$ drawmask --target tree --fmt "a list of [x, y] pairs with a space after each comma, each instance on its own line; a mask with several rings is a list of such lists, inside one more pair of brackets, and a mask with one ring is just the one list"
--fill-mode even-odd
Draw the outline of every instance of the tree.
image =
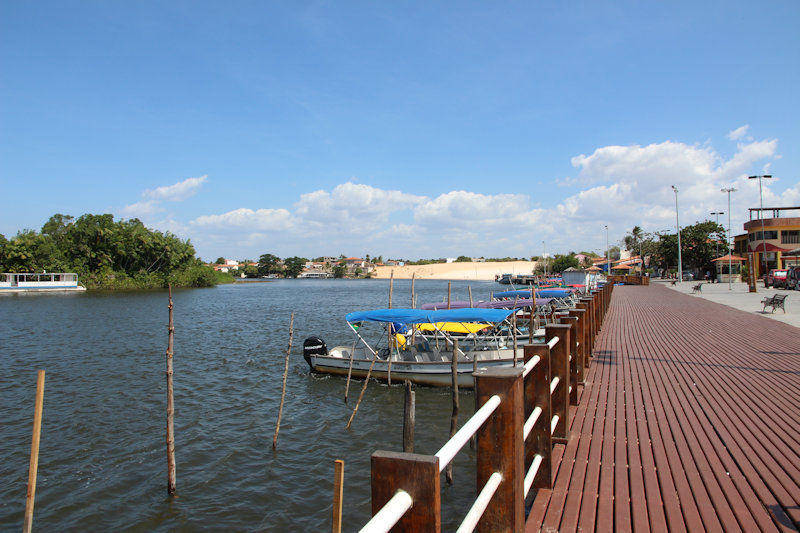
[[550, 265], [552, 272], [559, 273], [571, 267], [577, 268], [581, 265], [573, 252], [567, 255], [556, 254], [554, 259]]
[[221, 265], [225, 264], [225, 258], [222, 257], [218, 257], [215, 262], [216, 265]]
[[334, 278], [341, 278], [345, 277], [347, 270], [346, 266], [344, 262], [340, 262], [333, 267], [333, 274]]
[[286, 277], [297, 278], [302, 272], [305, 264], [308, 260], [305, 258], [294, 256], [284, 260], [285, 269], [285, 273]]
[[472, 262], [472, 261], [471, 257], [464, 256], [462, 255], [463, 256], [458, 256], [458, 258], [454, 261], [457, 262]]
[[[684, 227], [681, 231], [681, 238], [683, 269], [688, 270], [713, 271], [714, 265], [712, 261], [715, 257], [715, 249], [716, 243], [710, 236], [719, 234], [725, 231], [723, 227], [711, 221], [705, 221]], [[653, 257], [655, 261], [661, 268], [677, 270], [678, 262], [678, 241], [676, 233], [656, 233], [658, 240], [654, 245]]]
[[264, 254], [259, 257], [257, 269], [260, 276], [265, 276], [278, 273], [280, 270], [280, 258], [272, 254]]

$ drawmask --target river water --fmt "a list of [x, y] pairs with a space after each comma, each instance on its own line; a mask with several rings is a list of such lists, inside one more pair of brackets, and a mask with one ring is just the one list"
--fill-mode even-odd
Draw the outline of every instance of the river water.
[[[54, 295], [1, 295], [0, 300], [0, 530], [17, 529], [23, 522], [37, 368], [47, 370], [34, 525], [37, 530], [188, 530], [206, 529], [288, 531], [314, 531], [330, 529], [334, 459], [345, 460], [344, 531], [358, 530], [370, 517], [370, 455], [374, 450], [402, 450], [403, 387], [371, 383], [350, 431], [344, 429], [363, 382], [352, 382], [349, 405], [343, 404], [345, 378], [312, 375], [302, 357], [302, 339], [319, 334], [330, 346], [353, 343], [343, 318], [348, 311], [385, 307], [388, 299], [388, 280], [278, 280], [267, 283], [243, 283], [175, 292], [175, 426], [178, 495], [173, 499], [166, 496], [164, 351], [166, 347], [167, 292], [95, 292]], [[419, 387], [417, 391], [416, 452], [433, 455], [448, 438], [451, 403], [450, 390]], [[455, 462], [455, 486], [443, 484], [443, 527], [454, 530], [475, 497], [474, 453], [466, 446]], [[294, 336], [278, 450], [272, 450], [291, 311], [295, 311]], [[416, 283], [419, 303], [442, 300], [447, 291], [447, 281], [422, 280]], [[409, 306], [410, 281], [394, 281], [394, 307]], [[471, 391], [462, 392], [460, 424], [475, 410]], [[476, 300], [500, 286], [490, 282], [470, 282]], [[467, 282], [453, 282], [453, 299], [467, 299]]]

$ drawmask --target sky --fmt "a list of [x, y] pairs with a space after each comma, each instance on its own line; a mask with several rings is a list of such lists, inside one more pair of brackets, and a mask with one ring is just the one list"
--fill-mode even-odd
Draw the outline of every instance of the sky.
[[263, 253], [304, 256], [381, 254], [385, 257], [526, 256], [605, 248], [606, 224], [612, 245], [636, 224], [648, 231], [675, 230], [675, 184], [681, 226], [710, 218], [710, 211], [728, 211], [726, 195], [719, 188], [734, 186], [731, 213], [733, 234], [741, 233], [748, 208], [759, 205], [758, 183], [747, 175], [770, 173], [775, 178], [764, 182], [764, 205], [800, 205], [800, 3], [793, 0], [760, 2], [237, 2], [3, 2], [0, 6], [0, 233], [10, 237], [23, 228], [39, 228], [53, 214], [113, 213], [192, 240], [201, 258], [254, 258]]

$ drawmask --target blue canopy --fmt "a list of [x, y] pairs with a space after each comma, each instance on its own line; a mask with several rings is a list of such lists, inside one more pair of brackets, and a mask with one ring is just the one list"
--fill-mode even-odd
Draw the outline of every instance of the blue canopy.
[[500, 309], [484, 309], [470, 308], [443, 310], [399, 309], [381, 309], [348, 313], [345, 318], [348, 323], [363, 322], [363, 321], [411, 324], [445, 322], [473, 322], [496, 323], [504, 321], [514, 310]]
[[[536, 297], [557, 298], [563, 298], [573, 294], [574, 290], [563, 288], [546, 288], [542, 289], [536, 289]], [[531, 293], [531, 289], [525, 289], [521, 290], [513, 290], [494, 293], [494, 298], [513, 298], [517, 297], [522, 298], [529, 298]]]

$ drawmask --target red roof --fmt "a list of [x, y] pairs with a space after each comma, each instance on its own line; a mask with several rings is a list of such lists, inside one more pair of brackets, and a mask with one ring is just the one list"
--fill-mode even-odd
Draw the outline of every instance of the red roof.
[[756, 252], [762, 252], [766, 249], [767, 252], [786, 252], [790, 249], [782, 248], [770, 243], [759, 243], [756, 247], [751, 249], [751, 251]]
[[722, 261], [741, 262], [746, 261], [746, 259], [739, 256], [736, 256], [729, 254], [712, 260], [714, 262]]

